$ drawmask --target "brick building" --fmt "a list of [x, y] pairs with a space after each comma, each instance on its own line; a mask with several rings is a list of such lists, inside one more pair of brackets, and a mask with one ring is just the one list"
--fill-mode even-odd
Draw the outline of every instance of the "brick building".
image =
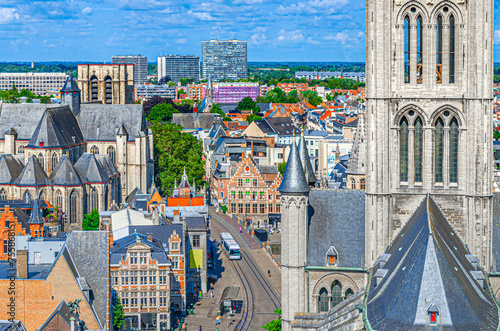
[[14, 240], [14, 236], [25, 235], [28, 227], [27, 220], [27, 215], [23, 211], [18, 208], [13, 210], [12, 211], [8, 205], [4, 207], [4, 211], [0, 213], [0, 239], [2, 239], [2, 245], [0, 245], [0, 260], [8, 260], [10, 255], [11, 259], [13, 256], [9, 254], [13, 248]]

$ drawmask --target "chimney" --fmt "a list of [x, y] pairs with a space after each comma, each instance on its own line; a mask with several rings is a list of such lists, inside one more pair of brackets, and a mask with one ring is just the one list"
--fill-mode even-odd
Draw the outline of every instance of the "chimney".
[[20, 279], [27, 279], [28, 277], [28, 250], [18, 250], [17, 253], [17, 278]]
[[147, 239], [149, 242], [153, 242], [153, 238], [152, 233], [147, 233]]

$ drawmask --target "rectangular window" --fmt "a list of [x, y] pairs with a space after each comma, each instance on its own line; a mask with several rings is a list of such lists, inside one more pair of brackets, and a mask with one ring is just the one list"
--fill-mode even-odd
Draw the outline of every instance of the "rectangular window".
[[246, 191], [245, 194], [245, 199], [250, 200], [251, 198], [251, 192], [250, 191]]
[[246, 186], [250, 186], [251, 182], [251, 180], [249, 179], [245, 179], [245, 182]]
[[238, 194], [238, 199], [243, 199], [243, 191], [239, 191]]
[[273, 204], [268, 204], [268, 211], [269, 213], [273, 213]]
[[273, 195], [271, 194], [268, 195], [268, 200], [272, 200], [273, 199]]
[[179, 258], [178, 256], [174, 256], [170, 259], [172, 259], [172, 267], [176, 269], [179, 267]]
[[265, 214], [265, 204], [260, 204], [260, 214]]
[[260, 200], [264, 200], [265, 198], [265, 192], [261, 192], [259, 193], [260, 199]]
[[238, 179], [238, 186], [243, 186], [243, 179]]
[[9, 252], [9, 247], [8, 243], [9, 241], [5, 239], [3, 241], [3, 254], [8, 254]]
[[280, 204], [276, 204], [276, 213], [281, 213]]
[[235, 203], [231, 203], [230, 206], [230, 213], [235, 214], [236, 212], [236, 205]]
[[171, 243], [171, 250], [178, 250], [179, 248], [179, 243]]
[[224, 193], [222, 192], [220, 192], [220, 197], [223, 198], [224, 198]]
[[238, 212], [239, 214], [243, 213], [243, 204], [238, 204]]
[[231, 196], [230, 194], [231, 199], [235, 199], [236, 195], [236, 192], [235, 191], [231, 191]]
[[257, 200], [257, 195], [258, 193], [254, 191], [253, 193], [252, 191], [252, 199], [253, 201]]
[[221, 189], [224, 188], [224, 183], [222, 182], [221, 181], [220, 186]]
[[257, 179], [253, 179], [253, 185], [254, 187], [258, 186], [258, 180]]
[[250, 204], [245, 204], [245, 212], [246, 214], [250, 214], [251, 209]]
[[193, 247], [195, 248], [199, 248], [200, 246], [200, 235], [193, 235]]
[[252, 208], [252, 212], [253, 214], [257, 214], [257, 208], [258, 210], [257, 205], [258, 204], [253, 204]]
[[155, 307], [156, 305], [156, 298], [154, 297], [150, 297], [150, 301], [149, 303], [150, 307]]
[[435, 312], [430, 312], [430, 323], [432, 324], [436, 324], [437, 322], [437, 313]]

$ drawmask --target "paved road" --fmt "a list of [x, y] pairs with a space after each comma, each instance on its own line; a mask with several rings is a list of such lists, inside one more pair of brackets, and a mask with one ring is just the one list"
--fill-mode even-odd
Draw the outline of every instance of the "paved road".
[[[236, 329], [244, 331], [249, 330], [258, 330], [263, 325], [276, 317], [273, 311], [281, 307], [280, 295], [268, 277], [267, 270], [263, 270], [254, 257], [256, 252], [252, 250], [260, 249], [253, 238], [248, 233], [240, 235], [235, 224], [231, 224], [231, 220], [225, 215], [219, 215], [211, 208], [208, 213], [212, 216], [212, 231], [220, 234], [221, 226], [226, 231], [231, 233], [241, 248], [242, 260], [227, 260], [228, 266], [234, 270], [237, 279], [241, 285], [241, 291], [243, 295], [243, 308], [241, 314], [241, 320]], [[274, 268], [271, 272], [279, 273], [278, 269]]]

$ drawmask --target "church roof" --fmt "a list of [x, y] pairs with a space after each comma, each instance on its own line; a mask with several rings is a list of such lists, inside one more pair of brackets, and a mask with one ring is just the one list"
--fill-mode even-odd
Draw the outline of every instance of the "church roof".
[[304, 171], [307, 175], [306, 174], [306, 178], [308, 181], [309, 185], [315, 185], [317, 181], [314, 171], [312, 167], [311, 162], [309, 155], [309, 154], [303, 134], [301, 134], [301, 136], [299, 140], [298, 148], [301, 161]]
[[53, 107], [52, 105], [42, 104], [12, 104], [0, 103], [0, 140], [5, 139], [5, 133], [12, 128], [18, 133], [17, 140], [30, 140], [33, 134], [33, 132], [39, 123], [45, 111], [48, 107]]
[[96, 159], [97, 159], [108, 176], [111, 177], [118, 174], [118, 172], [113, 163], [111, 160], [111, 157], [107, 154], [95, 154]]
[[62, 107], [50, 108], [46, 109], [41, 118], [32, 135], [27, 147], [38, 148], [40, 142], [43, 142], [43, 148], [63, 147], [74, 146], [72, 145], [83, 143], [84, 139], [77, 120], [70, 108], [67, 106]]
[[135, 200], [137, 195], [140, 195], [144, 193], [137, 187], [133, 189], [133, 190], [126, 199], [126, 203], [129, 205], [131, 205], [134, 201]]
[[486, 277], [482, 270], [469, 263], [475, 256], [469, 254], [467, 249], [431, 197], [426, 197], [384, 255], [384, 263], [381, 267], [380, 262], [375, 266], [367, 300], [367, 313], [369, 322], [372, 328], [378, 330], [428, 330], [430, 309], [438, 309], [439, 329], [444, 330], [496, 330], [499, 322], [498, 309], [492, 294], [482, 282]]
[[45, 186], [49, 186], [50, 184], [46, 174], [39, 162], [37, 158], [33, 154], [28, 160], [26, 165], [17, 179], [15, 180], [14, 185], [19, 186], [40, 187]]
[[104, 183], [110, 181], [105, 171], [92, 153], [84, 153], [78, 160], [75, 164], [74, 167], [84, 182], [97, 183]]
[[44, 223], [43, 217], [42, 216], [40, 212], [40, 207], [37, 196], [35, 197], [31, 214], [28, 223], [33, 224], [37, 224]]
[[302, 166], [298, 150], [295, 141], [291, 145], [290, 153], [287, 162], [282, 182], [278, 190], [283, 194], [287, 194], [308, 193], [310, 190]]
[[73, 78], [72, 79], [71, 74], [67, 79], [62, 89], [61, 88], [61, 92], [79, 92], [80, 90], [77, 85]]
[[212, 128], [215, 121], [215, 114], [211, 113], [174, 113], [173, 116], [172, 122], [181, 125], [184, 129], [191, 130], [196, 130], [198, 129], [209, 130]]
[[0, 184], [10, 184], [18, 178], [21, 173], [23, 169], [23, 165], [22, 165], [10, 154], [2, 154], [0, 157]]
[[49, 177], [50, 182], [54, 185], [63, 186], [79, 186], [83, 185], [82, 181], [80, 177], [66, 154], [63, 154], [57, 165], [51, 173]]

